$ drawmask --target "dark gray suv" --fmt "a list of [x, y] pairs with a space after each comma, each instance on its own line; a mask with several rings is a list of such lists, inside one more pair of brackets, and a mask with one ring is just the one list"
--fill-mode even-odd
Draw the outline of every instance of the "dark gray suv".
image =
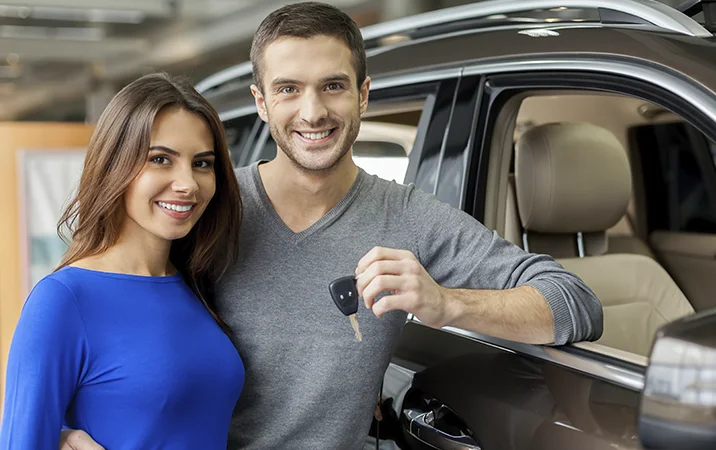
[[[380, 448], [433, 449], [715, 449], [716, 445], [716, 43], [712, 33], [716, 2], [691, 0], [678, 10], [650, 0], [490, 0], [364, 28], [372, 95], [362, 133], [353, 149], [355, 160], [368, 171], [418, 187], [467, 212], [526, 251], [551, 254], [563, 266], [579, 275], [597, 294], [604, 307], [604, 334], [598, 342], [558, 347], [525, 345], [451, 328], [435, 331], [410, 316], [384, 380], [385, 418], [371, 433], [380, 436]], [[250, 93], [251, 67], [246, 63], [216, 74], [196, 85], [218, 109], [226, 127], [233, 160], [238, 167], [275, 156], [276, 147], [265, 124], [259, 119]]]

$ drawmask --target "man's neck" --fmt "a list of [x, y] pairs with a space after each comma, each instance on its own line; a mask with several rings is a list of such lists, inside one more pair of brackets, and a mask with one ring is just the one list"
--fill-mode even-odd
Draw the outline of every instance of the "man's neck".
[[271, 162], [259, 165], [259, 174], [265, 190], [272, 205], [283, 222], [293, 231], [298, 233], [310, 227], [325, 215], [345, 196], [352, 186], [358, 174], [358, 168], [348, 153], [335, 168], [329, 171], [321, 172], [310, 172], [299, 169], [285, 157], [278, 157]]

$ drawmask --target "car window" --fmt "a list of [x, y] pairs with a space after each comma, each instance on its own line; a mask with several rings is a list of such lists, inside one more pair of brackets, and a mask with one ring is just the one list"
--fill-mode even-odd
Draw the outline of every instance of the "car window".
[[[688, 123], [681, 121], [669, 123], [639, 126], [631, 130], [634, 144], [640, 156], [651, 170], [646, 181], [648, 185], [647, 201], [654, 206], [649, 219], [651, 231], [662, 230], [676, 232], [703, 233], [716, 233], [716, 210], [708, 182], [709, 177], [714, 178], [714, 167], [706, 165], [714, 162], [714, 143]], [[703, 152], [707, 164], [700, 164], [698, 152]]]
[[409, 149], [397, 143], [378, 140], [373, 141], [365, 140], [360, 140], [355, 142], [353, 149], [353, 156], [356, 164], [370, 174], [376, 175], [381, 178], [389, 180], [394, 180], [399, 183], [403, 183], [409, 160], [408, 155]]
[[[684, 118], [662, 107], [628, 95], [564, 89], [532, 92], [516, 91], [512, 94], [518, 101], [501, 98], [487, 123], [494, 127], [488, 134], [513, 132], [514, 140], [491, 140], [489, 171], [495, 179], [502, 178], [504, 187], [490, 191], [494, 202], [500, 203], [495, 228], [506, 239], [530, 252], [550, 254], [567, 269], [579, 275], [602, 301], [605, 313], [604, 334], [595, 347], [602, 353], [647, 355], [656, 330], [663, 324], [716, 304], [702, 293], [716, 291], [711, 273], [716, 269], [712, 256], [716, 248], [716, 237], [693, 232], [714, 233], [713, 198], [716, 190], [706, 177], [714, 175], [713, 144]], [[636, 224], [652, 221], [658, 215], [664, 216], [661, 236], [652, 225], [643, 234], [638, 226], [624, 234], [614, 234], [610, 228], [586, 233], [558, 231], [559, 226], [549, 225], [537, 232], [523, 226], [519, 198], [519, 174], [515, 169], [516, 154], [537, 155], [532, 149], [540, 144], [530, 139], [545, 130], [550, 139], [564, 132], [564, 155], [574, 159], [568, 164], [579, 164], [580, 156], [569, 156], [569, 145], [576, 149], [588, 146], [598, 153], [605, 144], [604, 152], [624, 151], [628, 170], [620, 172], [632, 187], [625, 214]], [[604, 184], [595, 180], [594, 191], [589, 191], [590, 181], [581, 180], [569, 193], [552, 199], [577, 211], [600, 197]], [[609, 172], [610, 166], [599, 167], [589, 166], [589, 172], [603, 170], [607, 177], [618, 176]], [[551, 167], [547, 161], [534, 162], [533, 167]], [[565, 221], [581, 219], [570, 219], [568, 210], [562, 209]], [[506, 113], [504, 108], [516, 108], [514, 114]], [[613, 200], [605, 197], [598, 201], [607, 204]], [[709, 253], [711, 258], [702, 258], [699, 252]], [[591, 256], [607, 257], [589, 261]], [[600, 268], [600, 260], [609, 263]], [[599, 159], [586, 158], [593, 164]], [[501, 157], [507, 151], [511, 158]], [[497, 116], [507, 118], [501, 123]]]
[[261, 121], [258, 117], [258, 114], [254, 113], [231, 120], [225, 123], [225, 129], [227, 141], [232, 163], [236, 167], [246, 165], [246, 156], [257, 136]]

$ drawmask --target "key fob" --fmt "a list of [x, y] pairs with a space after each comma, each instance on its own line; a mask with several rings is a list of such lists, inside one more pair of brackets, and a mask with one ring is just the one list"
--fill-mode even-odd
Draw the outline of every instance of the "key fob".
[[333, 300], [337, 307], [346, 317], [357, 313], [359, 301], [356, 284], [356, 280], [354, 276], [347, 276], [336, 279], [329, 284], [329, 290]]

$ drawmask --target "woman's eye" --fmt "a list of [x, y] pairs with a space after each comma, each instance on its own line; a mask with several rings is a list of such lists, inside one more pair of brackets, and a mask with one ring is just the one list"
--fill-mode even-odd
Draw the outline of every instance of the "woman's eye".
[[195, 167], [204, 169], [213, 167], [214, 162], [212, 161], [204, 160], [200, 160], [195, 162]]
[[169, 163], [169, 159], [167, 157], [163, 156], [155, 156], [150, 159], [150, 162], [156, 164], [162, 165], [167, 164]]

